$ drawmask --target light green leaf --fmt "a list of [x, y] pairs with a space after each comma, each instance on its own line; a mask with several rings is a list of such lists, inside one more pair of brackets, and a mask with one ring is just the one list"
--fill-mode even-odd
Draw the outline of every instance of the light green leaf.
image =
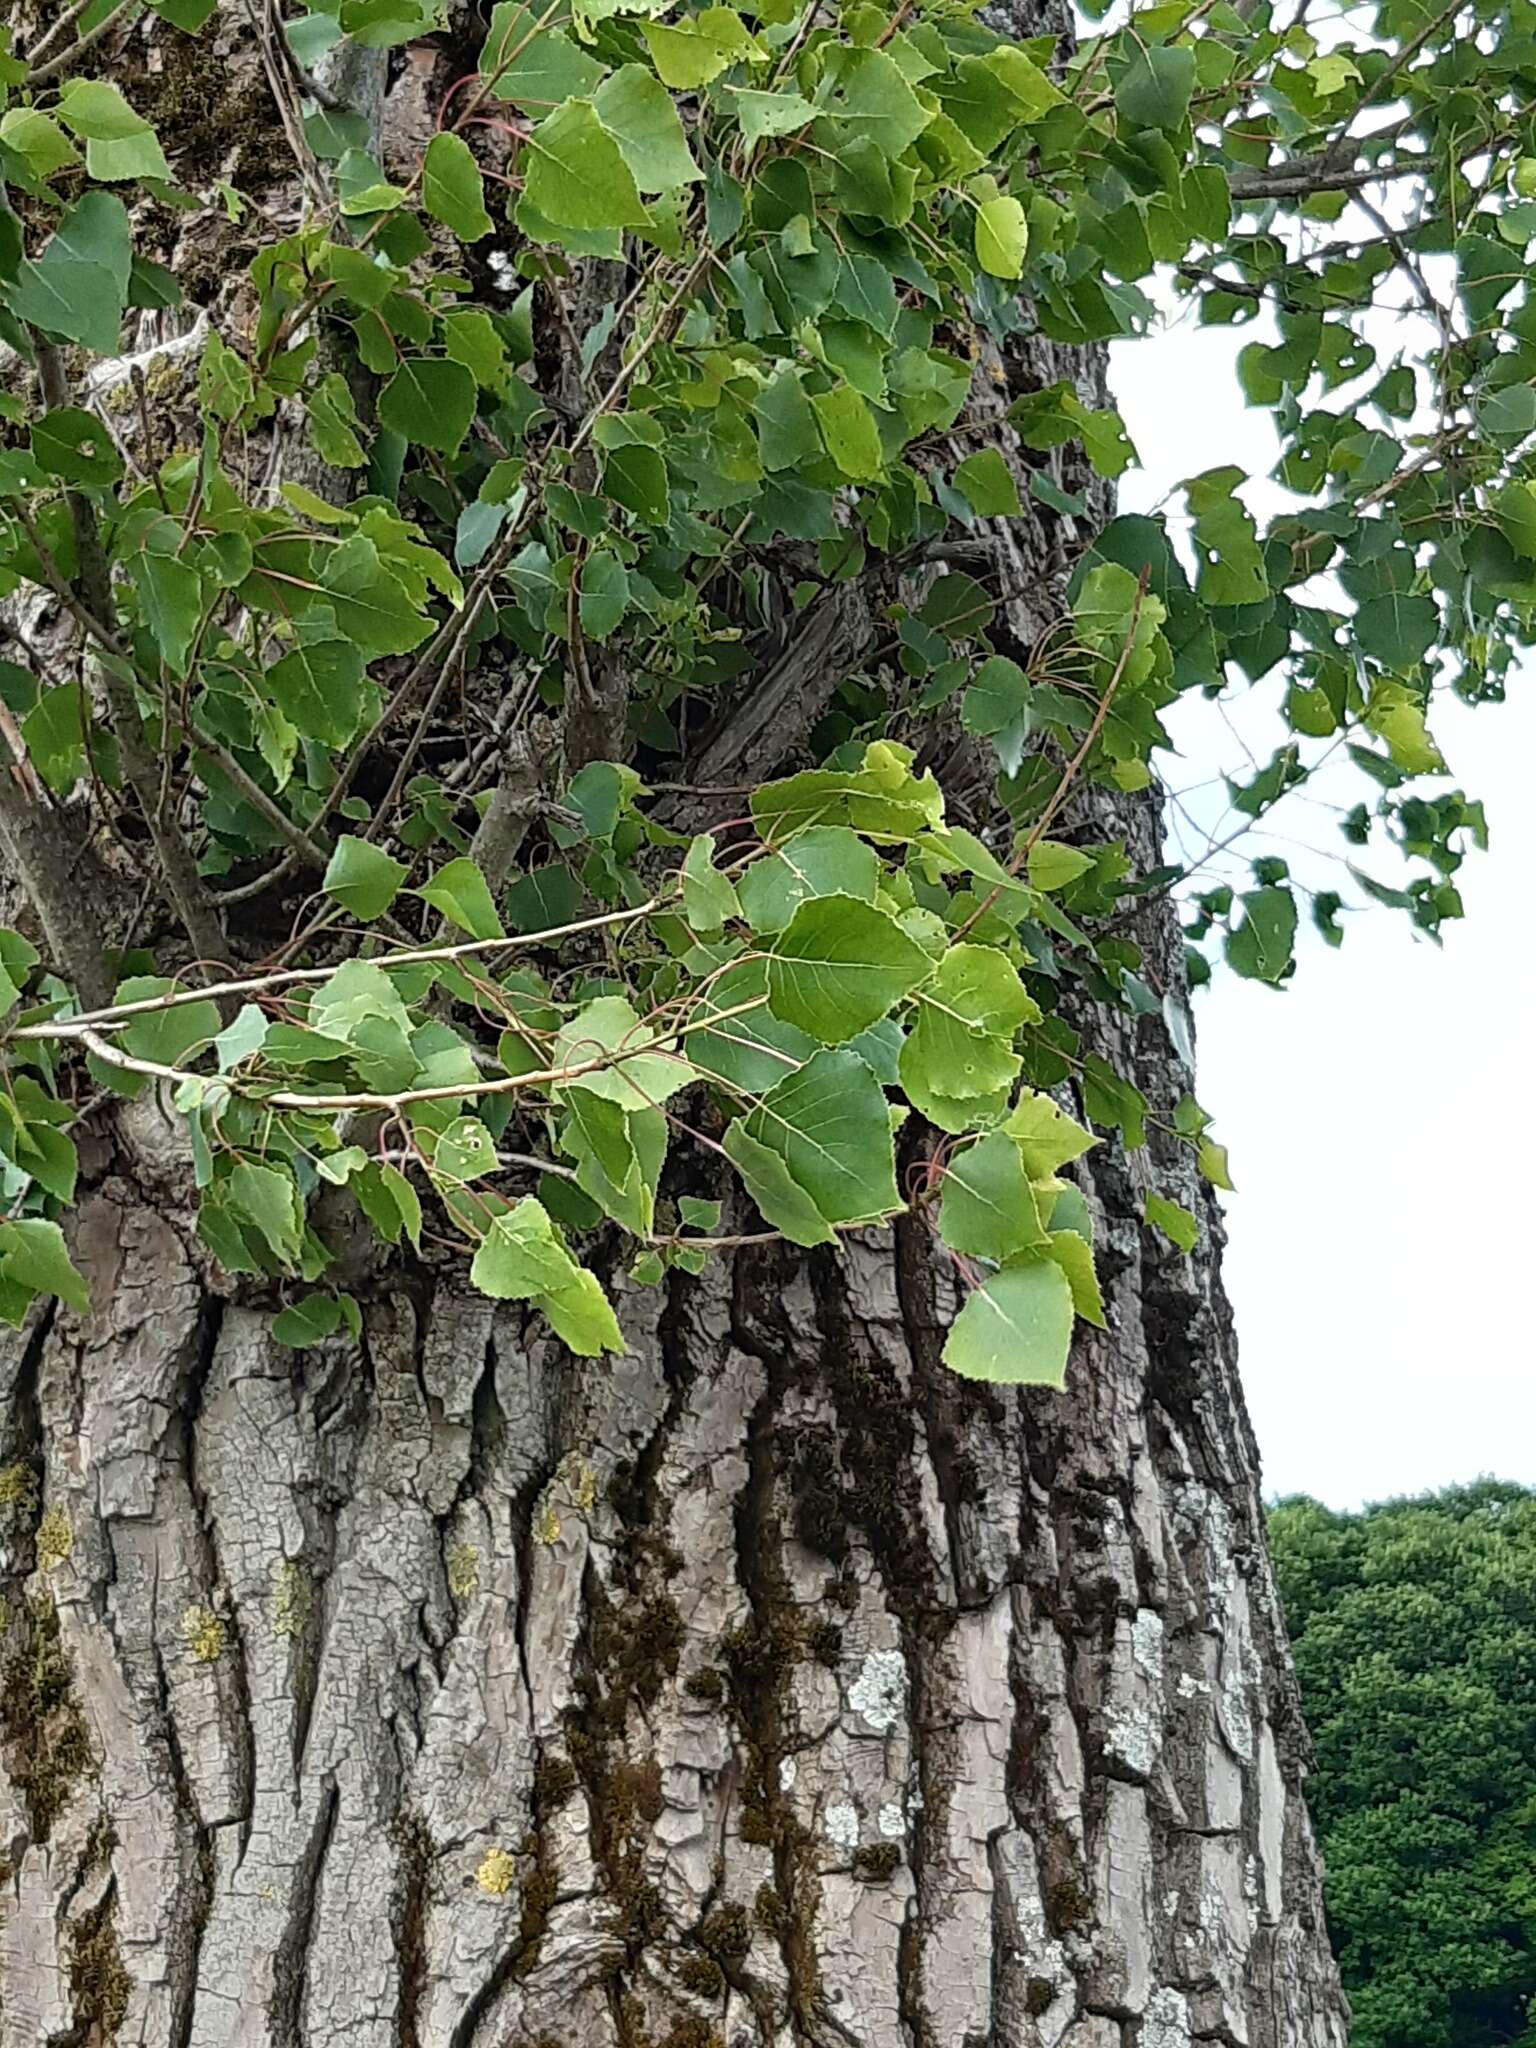
[[35, 1294], [53, 1295], [82, 1315], [90, 1313], [91, 1301], [85, 1282], [69, 1257], [59, 1224], [34, 1217], [0, 1221], [0, 1279]]
[[828, 1045], [842, 1044], [875, 1022], [931, 971], [932, 960], [887, 913], [852, 896], [814, 897], [800, 904], [770, 952], [768, 963], [769, 1004], [775, 1015]]
[[843, 475], [858, 481], [873, 481], [883, 474], [885, 463], [875, 419], [865, 399], [847, 384], [840, 384], [825, 392], [812, 395], [811, 402], [826, 450]]
[[692, 91], [708, 83], [736, 61], [763, 61], [766, 54], [733, 8], [716, 5], [671, 25], [649, 22], [641, 25], [655, 68], [663, 83], [675, 90]]
[[1065, 888], [1095, 866], [1092, 857], [1076, 848], [1054, 840], [1042, 839], [1031, 848], [1027, 860], [1027, 873], [1030, 884], [1037, 889], [1050, 892]]
[[472, 939], [489, 940], [504, 937], [504, 929], [483, 874], [475, 862], [466, 856], [443, 864], [422, 888], [414, 892]]
[[947, 950], [931, 983], [917, 991], [917, 1017], [900, 1055], [901, 1083], [921, 1111], [944, 1130], [963, 1131], [977, 1116], [976, 1104], [985, 1103], [988, 1117], [1006, 1105], [996, 1099], [1010, 1088], [1023, 1063], [1011, 1045], [1016, 1031], [1024, 1024], [1040, 1021], [1040, 1010], [1023, 986], [1013, 965], [995, 948], [960, 942]]
[[991, 276], [1013, 281], [1021, 276], [1028, 243], [1028, 224], [1023, 207], [1017, 199], [1004, 195], [986, 200], [977, 208], [974, 239], [976, 258], [982, 269]]
[[631, 171], [615, 138], [603, 125], [592, 102], [573, 98], [555, 109], [531, 132], [523, 152], [526, 197], [542, 216], [556, 226], [584, 230], [646, 227], [649, 219]]
[[466, 244], [490, 234], [493, 224], [485, 208], [481, 173], [472, 153], [461, 137], [447, 132], [438, 132], [427, 145], [422, 172], [422, 201], [427, 211]]
[[681, 868], [684, 912], [691, 929], [704, 934], [718, 933], [726, 922], [741, 915], [736, 891], [729, 880], [714, 865], [715, 842], [712, 834], [700, 834], [691, 843]]
[[323, 889], [349, 912], [364, 921], [370, 921], [386, 911], [407, 876], [408, 868], [376, 845], [352, 835], [343, 835], [337, 842], [324, 876]]
[[1028, 1175], [1033, 1180], [1050, 1179], [1064, 1165], [1086, 1153], [1099, 1141], [1044, 1094], [1025, 1092], [1003, 1127], [1020, 1148]]
[[1187, 1253], [1192, 1252], [1198, 1240], [1199, 1230], [1195, 1217], [1183, 1206], [1153, 1193], [1147, 1193], [1144, 1203], [1144, 1213], [1148, 1223], [1159, 1230], [1181, 1251]]
[[792, 91], [772, 92], [728, 85], [725, 90], [726, 101], [736, 112], [744, 138], [749, 143], [794, 132], [816, 118], [818, 109], [798, 93]]
[[432, 1154], [433, 1171], [453, 1181], [467, 1183], [496, 1170], [498, 1160], [494, 1142], [485, 1124], [476, 1116], [466, 1115], [457, 1118], [438, 1136]]
[[1050, 1240], [1040, 1216], [1036, 1194], [1026, 1173], [1019, 1145], [1003, 1132], [992, 1132], [970, 1147], [951, 1156], [945, 1171], [939, 1221], [943, 1242], [960, 1253], [1002, 1262], [1027, 1250], [1045, 1250]]
[[622, 1352], [626, 1346], [610, 1305], [594, 1277], [576, 1265], [544, 1207], [532, 1196], [523, 1198], [513, 1209], [493, 1218], [471, 1264], [471, 1278], [476, 1287], [493, 1299], [531, 1299], [546, 1315], [563, 1342], [578, 1355], [595, 1356], [606, 1350]]
[[943, 1350], [944, 1362], [961, 1377], [996, 1383], [1063, 1386], [1074, 1313], [1070, 1285], [1061, 1267], [1048, 1258], [1007, 1266], [992, 1275], [970, 1295], [950, 1331]]
[[59, 120], [86, 144], [87, 172], [94, 179], [111, 182], [142, 178], [169, 179], [170, 170], [151, 125], [134, 111], [116, 87], [103, 81], [74, 78], [62, 84], [57, 111]]
[[787, 839], [776, 853], [755, 861], [745, 869], [736, 888], [742, 912], [755, 932], [765, 935], [784, 930], [800, 903], [814, 896], [841, 894], [874, 903], [878, 884], [879, 861], [872, 847], [845, 826], [814, 826]]
[[682, 1055], [659, 1045], [654, 1031], [642, 1024], [631, 1004], [622, 996], [601, 996], [589, 1002], [557, 1032], [550, 1063], [552, 1067], [573, 1067], [604, 1059], [605, 1064], [562, 1085], [600, 1095], [629, 1111], [658, 1107], [695, 1078], [695, 1069]]
[[675, 104], [662, 83], [642, 65], [630, 64], [613, 73], [596, 91], [593, 104], [603, 127], [614, 137], [640, 191], [660, 193], [700, 180], [703, 175], [691, 154]]
[[954, 475], [954, 485], [978, 516], [1018, 516], [1022, 509], [1015, 480], [1001, 452], [995, 448], [986, 448], [968, 457], [958, 465]]
[[1076, 1315], [1099, 1328], [1107, 1327], [1091, 1243], [1074, 1229], [1052, 1230], [1046, 1255], [1059, 1266], [1067, 1278]]

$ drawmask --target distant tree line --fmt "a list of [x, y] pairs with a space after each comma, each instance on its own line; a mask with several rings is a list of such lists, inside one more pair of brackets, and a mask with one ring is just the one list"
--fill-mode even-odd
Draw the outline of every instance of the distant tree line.
[[1270, 1536], [1317, 1755], [1308, 1795], [1326, 1855], [1328, 1912], [1334, 1944], [1354, 2009], [1353, 2048], [1536, 2048], [1536, 1493], [1510, 1484], [1485, 1481], [1430, 1496], [1375, 1505], [1358, 1514], [1338, 1514], [1303, 1496], [1285, 1501], [1270, 1514]]

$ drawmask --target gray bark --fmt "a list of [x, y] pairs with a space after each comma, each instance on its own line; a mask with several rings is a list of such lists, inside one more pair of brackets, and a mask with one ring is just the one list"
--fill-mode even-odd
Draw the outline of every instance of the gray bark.
[[[956, 1298], [952, 1271], [916, 1222], [817, 1254], [757, 1246], [655, 1292], [613, 1281], [630, 1350], [615, 1364], [573, 1362], [533, 1318], [468, 1296], [450, 1267], [403, 1269], [369, 1306], [363, 1343], [292, 1353], [272, 1343], [268, 1310], [216, 1295], [174, 1199], [134, 1184], [104, 1148], [74, 1236], [97, 1313], [46, 1317], [5, 1348], [6, 1627], [0, 1666], [0, 2048], [109, 2037], [154, 2048], [419, 2043], [424, 2048], [811, 2048], [1343, 2047], [1345, 2019], [1321, 1921], [1318, 1864], [1301, 1796], [1306, 1744], [1263, 1538], [1255, 1461], [1213, 1249], [1186, 1259], [1139, 1226], [1140, 1182], [1154, 1172], [1218, 1227], [1176, 1152], [1151, 1162], [1103, 1146], [1086, 1161], [1112, 1329], [1078, 1344], [1064, 1395], [968, 1388], [937, 1361]], [[1159, 1022], [1099, 1042], [1166, 1110], [1186, 1080]], [[1153, 973], [1176, 972], [1171, 916], [1152, 910]]]

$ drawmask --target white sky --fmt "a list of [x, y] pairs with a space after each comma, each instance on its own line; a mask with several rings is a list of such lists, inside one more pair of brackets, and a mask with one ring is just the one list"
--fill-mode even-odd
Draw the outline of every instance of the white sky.
[[[1438, 705], [1430, 723], [1457, 784], [1488, 805], [1490, 853], [1469, 855], [1458, 876], [1468, 916], [1446, 930], [1443, 950], [1413, 935], [1404, 914], [1377, 907], [1348, 920], [1343, 948], [1306, 947], [1293, 983], [1279, 993], [1217, 969], [1213, 988], [1196, 998], [1200, 1096], [1230, 1149], [1238, 1194], [1226, 1198], [1230, 1242], [1225, 1271], [1236, 1312], [1244, 1380], [1263, 1459], [1265, 1494], [1307, 1491], [1336, 1507], [1493, 1474], [1536, 1483], [1536, 1339], [1524, 1280], [1535, 1259], [1536, 1098], [1532, 1088], [1536, 819], [1528, 783], [1536, 752], [1536, 669], [1526, 668], [1503, 706]], [[1263, 476], [1274, 457], [1267, 415], [1245, 408], [1232, 364], [1236, 349], [1258, 331], [1179, 327], [1116, 349], [1112, 381], [1145, 469], [1124, 479], [1122, 506], [1149, 509], [1178, 481], [1230, 461]], [[1213, 752], [1187, 764], [1189, 784], [1244, 761], [1211, 705], [1195, 704], [1183, 720], [1181, 743]], [[1329, 812], [1291, 798], [1276, 827], [1312, 844], [1309, 878], [1346, 847]], [[1296, 857], [1296, 846], [1270, 841], [1252, 848]], [[1382, 879], [1396, 879], [1387, 860], [1365, 860]], [[1265, 727], [1261, 761], [1279, 735]], [[1244, 495], [1262, 513], [1263, 488]], [[1256, 694], [1275, 697], [1273, 675]]]

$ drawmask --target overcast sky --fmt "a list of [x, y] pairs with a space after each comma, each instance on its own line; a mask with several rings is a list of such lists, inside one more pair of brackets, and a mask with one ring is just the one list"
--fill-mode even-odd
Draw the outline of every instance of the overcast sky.
[[[1236, 1308], [1244, 1380], [1263, 1459], [1265, 1494], [1309, 1491], [1336, 1508], [1492, 1474], [1536, 1484], [1536, 1314], [1525, 1286], [1536, 1274], [1536, 1100], [1531, 1073], [1536, 1011], [1536, 811], [1528, 781], [1536, 755], [1536, 672], [1525, 673], [1502, 706], [1438, 706], [1430, 722], [1457, 784], [1488, 805], [1491, 851], [1470, 856], [1458, 876], [1468, 911], [1439, 947], [1413, 936], [1403, 914], [1377, 908], [1349, 920], [1342, 950], [1306, 947], [1293, 985], [1280, 993], [1217, 970], [1213, 988], [1196, 998], [1200, 1095], [1230, 1150], [1238, 1194], [1228, 1197], [1227, 1283]], [[1261, 476], [1274, 458], [1267, 416], [1244, 408], [1231, 360], [1247, 333], [1182, 326], [1116, 350], [1113, 382], [1145, 468], [1121, 490], [1126, 509], [1151, 507], [1179, 480], [1232, 461]], [[1290, 839], [1254, 847], [1291, 856], [1316, 881], [1346, 847], [1329, 812], [1293, 797], [1276, 824]], [[1243, 754], [1212, 706], [1195, 704], [1181, 727], [1189, 785], [1204, 781], [1218, 759], [1242, 772]], [[1279, 737], [1278, 725], [1258, 732], [1265, 748]], [[1243, 494], [1262, 512], [1264, 488]], [[1274, 701], [1274, 676], [1258, 692]]]

